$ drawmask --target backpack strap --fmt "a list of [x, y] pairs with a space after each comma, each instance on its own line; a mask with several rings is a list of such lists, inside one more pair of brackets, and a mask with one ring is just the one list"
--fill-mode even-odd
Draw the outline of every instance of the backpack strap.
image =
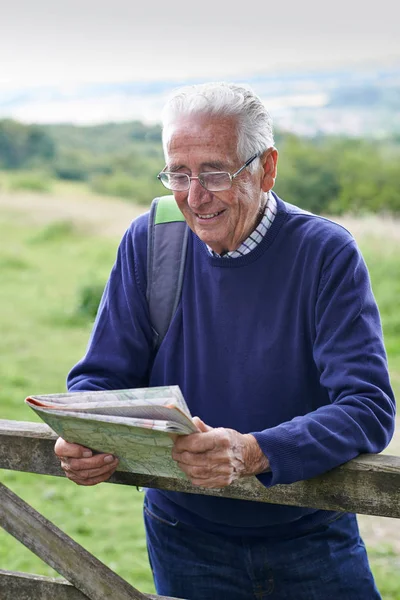
[[168, 329], [180, 299], [183, 281], [188, 233], [188, 229], [185, 219], [177, 206], [173, 196], [163, 196], [153, 200], [150, 211], [148, 230], [147, 275], [147, 289], [146, 293], [152, 327], [154, 332], [154, 349], [158, 349]]

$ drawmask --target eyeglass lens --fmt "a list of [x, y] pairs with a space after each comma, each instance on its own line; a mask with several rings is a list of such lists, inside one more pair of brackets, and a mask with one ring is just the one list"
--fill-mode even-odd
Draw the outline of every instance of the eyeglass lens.
[[[210, 191], [221, 191], [225, 189], [229, 189], [231, 186], [231, 179], [228, 173], [224, 172], [214, 173], [203, 173], [199, 174], [199, 181], [203, 187]], [[160, 179], [164, 186], [173, 191], [185, 191], [189, 189], [191, 180], [188, 175], [179, 173], [160, 173]]]
[[218, 191], [231, 188], [231, 179], [228, 173], [224, 172], [218, 173], [205, 173], [199, 174], [199, 181], [207, 190], [212, 191]]

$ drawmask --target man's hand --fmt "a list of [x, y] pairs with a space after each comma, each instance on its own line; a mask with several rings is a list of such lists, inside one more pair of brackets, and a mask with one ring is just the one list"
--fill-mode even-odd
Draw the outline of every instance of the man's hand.
[[107, 454], [95, 454], [89, 449], [80, 445], [66, 442], [63, 438], [58, 438], [55, 445], [54, 451], [61, 461], [61, 466], [67, 477], [78, 485], [91, 486], [108, 480], [115, 471], [118, 464], [118, 459], [111, 455]]
[[209, 488], [221, 488], [227, 486], [240, 477], [258, 474], [269, 470], [269, 461], [263, 453], [255, 438], [250, 434], [241, 434], [233, 429], [219, 428], [211, 428], [198, 418], [194, 417], [194, 421], [200, 431], [186, 436], [178, 436], [172, 451], [172, 456], [180, 468], [188, 477], [193, 485]]

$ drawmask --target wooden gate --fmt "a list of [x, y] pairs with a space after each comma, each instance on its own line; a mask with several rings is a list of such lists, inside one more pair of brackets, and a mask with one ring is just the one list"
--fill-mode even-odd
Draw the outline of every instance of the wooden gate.
[[[322, 509], [400, 518], [400, 457], [381, 454], [377, 455], [363, 455], [321, 476], [289, 485], [278, 485], [267, 489], [254, 477], [242, 479], [221, 490], [201, 489], [182, 479], [122, 472], [115, 473], [108, 483], [157, 488], [192, 493]], [[168, 600], [161, 596], [144, 594], [129, 584], [97, 559], [7, 488], [0, 482], [0, 525], [61, 574], [65, 580], [4, 571], [0, 571], [0, 600], [55, 600], [106, 600], [151, 599]], [[56, 476], [65, 476], [53, 449], [56, 436], [49, 427], [43, 424], [0, 420], [0, 468]]]

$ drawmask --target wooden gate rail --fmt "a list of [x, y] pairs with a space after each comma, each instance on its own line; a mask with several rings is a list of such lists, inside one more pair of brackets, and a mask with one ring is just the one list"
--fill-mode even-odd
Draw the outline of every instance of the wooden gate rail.
[[88, 597], [77, 589], [67, 581], [48, 577], [17, 572], [4, 571], [0, 569], [0, 596], [1, 600], [31, 600], [35, 599], [46, 600], [87, 600]]
[[[189, 482], [183, 479], [154, 476], [117, 471], [108, 482], [114, 483], [241, 499], [263, 502], [373, 515], [400, 518], [400, 456], [381, 455], [363, 455], [321, 476], [287, 485], [277, 485], [271, 488], [265, 488], [255, 477], [243, 479], [222, 490], [208, 490], [192, 486]], [[0, 468], [48, 475], [65, 476], [53, 451], [56, 436], [46, 424], [0, 420]]]
[[[378, 455], [363, 455], [321, 476], [289, 485], [277, 485], [267, 490], [255, 477], [243, 479], [222, 490], [207, 490], [193, 486], [185, 479], [140, 474], [117, 471], [108, 482], [114, 483], [265, 502], [400, 518], [400, 456]], [[160, 596], [142, 594], [99, 561], [7, 488], [0, 483], [0, 525], [64, 576], [68, 581], [19, 573], [0, 571], [0, 599], [5, 600], [32, 600], [39, 597], [43, 600], [106, 600], [150, 599], [169, 600]], [[54, 453], [54, 442], [57, 436], [46, 424], [0, 420], [0, 469], [5, 469], [58, 476], [65, 476]]]
[[[0, 600], [88, 600], [88, 597], [67, 581], [60, 579], [18, 572], [5, 571], [0, 569]], [[144, 596], [148, 600], [180, 600], [149, 594]], [[118, 597], [113, 593], [110, 600], [117, 600]], [[103, 598], [103, 600], [109, 600], [108, 598]]]

